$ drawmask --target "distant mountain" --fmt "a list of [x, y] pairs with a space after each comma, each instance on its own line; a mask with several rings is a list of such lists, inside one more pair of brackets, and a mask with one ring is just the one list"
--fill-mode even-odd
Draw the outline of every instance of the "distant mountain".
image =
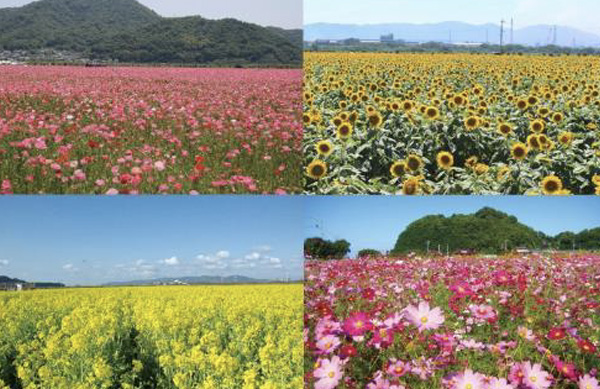
[[147, 285], [168, 284], [172, 285], [181, 284], [243, 284], [266, 283], [273, 282], [273, 280], [262, 279], [258, 279], [237, 275], [224, 277], [216, 276], [208, 276], [207, 275], [194, 277], [164, 278], [141, 280], [105, 283], [104, 286], [115, 286], [138, 285]]
[[14, 279], [7, 276], [0, 276], [0, 283], [25, 283], [25, 281], [18, 279]]
[[301, 64], [302, 47], [297, 30], [287, 30], [260, 26], [231, 19], [209, 20], [199, 16], [175, 18], [164, 18], [134, 0], [40, 0], [21, 7], [0, 9], [0, 50], [28, 50], [51, 49], [82, 53], [94, 59], [112, 59], [124, 62], [192, 63], [213, 64], [265, 64], [279, 65]]
[[[431, 24], [412, 24], [408, 23], [388, 24], [375, 24], [365, 25], [318, 23], [306, 25], [304, 29], [304, 41], [311, 41], [322, 39], [331, 39], [335, 40], [351, 38], [366, 39], [379, 39], [381, 35], [393, 33], [395, 39], [400, 39], [411, 42], [427, 42], [431, 41], [444, 42], [458, 42], [499, 43], [500, 31], [500, 26], [495, 24], [476, 25], [460, 22], [444, 22]], [[549, 44], [553, 42], [553, 26], [547, 25], [537, 25], [514, 30], [514, 43], [532, 46]], [[569, 27], [557, 26], [556, 43], [562, 46], [570, 46], [574, 44], [578, 46], [600, 46], [600, 36]], [[505, 26], [505, 43], [510, 43], [510, 28]]]

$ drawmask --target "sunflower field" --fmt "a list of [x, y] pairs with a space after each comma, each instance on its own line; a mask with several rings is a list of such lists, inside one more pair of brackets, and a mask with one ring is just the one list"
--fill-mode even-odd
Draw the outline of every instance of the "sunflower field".
[[595, 57], [563, 56], [443, 54], [306, 53], [304, 69], [304, 124], [305, 192], [316, 194], [600, 194], [600, 64]]
[[303, 381], [303, 342], [302, 335], [303, 291], [301, 285], [261, 285], [257, 286], [210, 286], [146, 287], [103, 289], [80, 289], [44, 291], [8, 292], [0, 296], [0, 388], [52, 389], [135, 388], [301, 388]]

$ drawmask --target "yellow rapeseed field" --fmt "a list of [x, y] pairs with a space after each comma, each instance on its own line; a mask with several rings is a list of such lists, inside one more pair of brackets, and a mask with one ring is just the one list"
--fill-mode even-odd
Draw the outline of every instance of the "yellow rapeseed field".
[[570, 56], [439, 54], [309, 53], [305, 53], [304, 116], [305, 189], [307, 193], [332, 194], [372, 193], [385, 194], [600, 194], [600, 62], [594, 57]]
[[0, 293], [0, 388], [49, 389], [130, 388], [301, 388], [303, 384], [303, 285], [258, 285], [254, 286], [203, 286], [104, 288]]

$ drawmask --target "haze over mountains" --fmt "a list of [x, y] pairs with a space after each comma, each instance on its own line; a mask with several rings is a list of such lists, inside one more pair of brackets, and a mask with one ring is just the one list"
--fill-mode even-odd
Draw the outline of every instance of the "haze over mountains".
[[41, 0], [16, 8], [0, 8], [0, 50], [30, 50], [51, 49], [82, 53], [93, 59], [111, 59], [123, 62], [192, 63], [211, 64], [229, 64], [300, 65], [302, 57], [301, 41], [302, 31], [260, 26], [231, 19], [211, 20], [196, 16], [173, 18], [165, 18], [134, 0]]
[[[322, 39], [330, 39], [335, 40], [351, 38], [366, 39], [379, 39], [381, 35], [393, 33], [395, 38], [410, 42], [470, 42], [498, 44], [500, 35], [500, 25], [494, 24], [477, 25], [460, 22], [440, 22], [442, 23], [424, 24], [398, 23], [394, 24], [370, 24], [366, 25], [319, 23], [304, 25], [304, 41], [311, 41]], [[553, 25], [538, 25], [514, 29], [514, 43], [531, 46], [552, 44], [554, 40]], [[556, 44], [562, 46], [590, 46], [595, 47], [600, 46], [600, 36], [570, 27], [556, 26]], [[504, 43], [510, 43], [510, 24], [504, 26]]]

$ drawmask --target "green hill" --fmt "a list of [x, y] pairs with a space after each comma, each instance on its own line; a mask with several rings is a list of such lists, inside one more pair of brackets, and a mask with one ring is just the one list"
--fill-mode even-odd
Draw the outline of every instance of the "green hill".
[[40, 0], [22, 7], [0, 9], [0, 50], [29, 50], [50, 49], [63, 50], [83, 54], [92, 59], [110, 59], [124, 62], [173, 63], [301, 65], [302, 56], [301, 31], [264, 27], [231, 19], [209, 20], [201, 17], [165, 18], [134, 0]]
[[490, 208], [483, 208], [474, 214], [468, 215], [455, 215], [448, 217], [441, 215], [426, 216], [410, 224], [399, 236], [392, 252], [394, 254], [401, 254], [413, 251], [418, 252], [425, 251], [429, 240], [430, 250], [437, 250], [438, 246], [445, 252], [448, 244], [450, 252], [465, 249], [470, 249], [482, 253], [495, 253], [503, 251], [505, 244], [509, 250], [518, 247], [538, 248], [550, 244], [552, 239], [539, 232], [525, 225], [518, 222], [517, 218]]

